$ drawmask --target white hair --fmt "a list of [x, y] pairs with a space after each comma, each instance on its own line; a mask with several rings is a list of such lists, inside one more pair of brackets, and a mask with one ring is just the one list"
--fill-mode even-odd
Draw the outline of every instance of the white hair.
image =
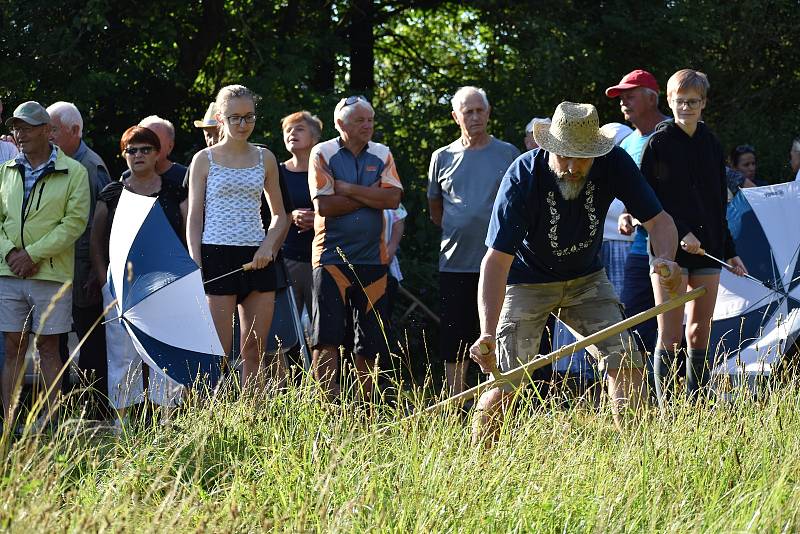
[[646, 87], [640, 87], [640, 89], [642, 89], [645, 94], [652, 95], [655, 97], [655, 101], [656, 107], [658, 106], [659, 102], [659, 93], [656, 91], [650, 88]]
[[490, 105], [485, 91], [481, 88], [473, 86], [463, 86], [456, 91], [451, 100], [451, 103], [453, 111], [460, 111], [461, 107], [464, 103], [467, 97], [472, 94], [476, 94], [480, 95], [486, 108], [488, 109]]
[[800, 153], [800, 137], [793, 139], [792, 150], [793, 151]]
[[525, 126], [525, 133], [528, 134], [532, 133], [535, 124], [551, 124], [551, 118], [543, 118], [535, 117]]
[[142, 127], [148, 127], [151, 125], [158, 124], [164, 126], [168, 130], [171, 140], [174, 141], [175, 137], [175, 130], [174, 126], [171, 122], [156, 115], [152, 115], [142, 119], [138, 125]]
[[83, 119], [78, 109], [73, 103], [62, 101], [58, 101], [45, 108], [51, 118], [57, 117], [63, 125], [69, 128], [74, 126], [78, 126], [78, 136], [82, 138], [83, 124]]
[[337, 121], [340, 120], [344, 123], [347, 123], [349, 117], [357, 107], [362, 107], [369, 110], [374, 114], [374, 109], [369, 102], [361, 98], [360, 97], [357, 101], [349, 105], [343, 105], [345, 100], [342, 100], [335, 110], [334, 115], [334, 123], [337, 130], [341, 131]]

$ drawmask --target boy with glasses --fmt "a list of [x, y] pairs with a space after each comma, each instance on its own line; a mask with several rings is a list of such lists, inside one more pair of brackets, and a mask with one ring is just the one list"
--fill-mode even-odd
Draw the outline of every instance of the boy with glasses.
[[[701, 120], [707, 101], [709, 83], [705, 73], [683, 68], [668, 80], [667, 89], [668, 102], [675, 120], [659, 124], [643, 152], [641, 169], [666, 211], [673, 217], [680, 240], [675, 259], [683, 272], [679, 293], [704, 285], [707, 290], [705, 294], [687, 305], [686, 338], [686, 382], [689, 395], [695, 398], [708, 381], [713, 364], [706, 354], [710, 332], [710, 322], [715, 304], [721, 269], [716, 262], [704, 256], [703, 248], [711, 255], [727, 260], [734, 273], [741, 276], [747, 272], [744, 265], [737, 255], [726, 217], [727, 203], [727, 182], [723, 149], [717, 138]], [[672, 387], [673, 367], [676, 358], [675, 347], [681, 347], [684, 312], [682, 307], [658, 316], [659, 335], [654, 356], [655, 387], [659, 402], [662, 406]], [[657, 275], [650, 274], [656, 305], [670, 298], [659, 282]]]

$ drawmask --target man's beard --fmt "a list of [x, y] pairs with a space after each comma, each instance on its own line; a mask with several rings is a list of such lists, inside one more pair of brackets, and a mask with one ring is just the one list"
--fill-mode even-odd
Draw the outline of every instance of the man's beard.
[[573, 200], [579, 196], [586, 183], [586, 175], [582, 176], [579, 181], [574, 180], [575, 175], [569, 172], [558, 172], [551, 167], [551, 170], [555, 176], [557, 185], [562, 196], [565, 200]]

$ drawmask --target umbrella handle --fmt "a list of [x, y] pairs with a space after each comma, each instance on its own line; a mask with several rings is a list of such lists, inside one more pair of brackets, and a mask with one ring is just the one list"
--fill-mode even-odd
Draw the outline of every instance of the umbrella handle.
[[[704, 248], [700, 247], [697, 252], [696, 254], [699, 255], [705, 256], [706, 254], [706, 250], [705, 252]], [[681, 240], [680, 245], [683, 249], [684, 248], [686, 247], [686, 243], [682, 241]]]

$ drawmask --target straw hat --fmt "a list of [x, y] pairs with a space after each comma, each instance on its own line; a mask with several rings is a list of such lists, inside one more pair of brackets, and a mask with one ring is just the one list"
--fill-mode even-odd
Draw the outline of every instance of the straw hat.
[[202, 120], [194, 120], [194, 126], [198, 128], [206, 128], [219, 126], [216, 117], [215, 118], [216, 110], [215, 103], [212, 102], [209, 106]]
[[549, 152], [565, 157], [588, 158], [600, 157], [610, 152], [614, 146], [614, 139], [600, 130], [599, 120], [596, 108], [590, 104], [578, 104], [570, 102], [562, 102], [557, 107], [553, 115], [551, 124], [534, 123], [533, 134], [535, 142]]

